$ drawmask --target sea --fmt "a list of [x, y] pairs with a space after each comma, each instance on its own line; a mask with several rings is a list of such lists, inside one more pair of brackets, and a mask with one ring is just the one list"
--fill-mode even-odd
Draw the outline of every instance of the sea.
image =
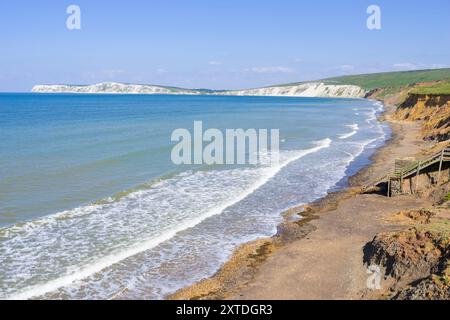
[[[370, 163], [370, 157], [390, 136], [389, 128], [377, 120], [377, 115], [383, 111], [383, 105], [375, 101], [360, 99], [302, 98], [290, 97], [247, 97], [199, 95], [107, 95], [2, 93], [0, 97], [0, 299], [162, 299], [182, 288], [216, 273], [240, 244], [274, 235], [286, 209], [308, 203], [347, 186], [348, 177]], [[171, 140], [172, 131], [182, 128], [193, 131], [194, 121], [202, 121], [204, 129], [279, 129], [279, 164], [211, 165], [175, 165], [171, 159], [171, 152], [177, 142]]]

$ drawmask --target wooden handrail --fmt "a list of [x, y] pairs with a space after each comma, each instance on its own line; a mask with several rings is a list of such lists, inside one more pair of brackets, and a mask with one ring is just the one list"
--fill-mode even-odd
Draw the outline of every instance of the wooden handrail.
[[[440, 163], [439, 167], [438, 182], [440, 177], [440, 172], [442, 168], [442, 162], [446, 161], [450, 161], [450, 148], [446, 147], [439, 152], [433, 155], [421, 160], [417, 160], [414, 164], [408, 166], [398, 171], [392, 171], [384, 176], [377, 179], [366, 185], [363, 189], [364, 190], [381, 182], [386, 181], [390, 182], [392, 178], [399, 179], [403, 180], [403, 179], [408, 177], [415, 173], [417, 176], [420, 172], [420, 171], [436, 163]], [[388, 190], [388, 194], [391, 192]]]
[[450, 148], [444, 148], [439, 152], [429, 157], [422, 160], [419, 160], [415, 163], [395, 173], [396, 177], [400, 177], [400, 176], [404, 178], [416, 172], [418, 168], [423, 169], [442, 160], [447, 154], [448, 152], [450, 155]]

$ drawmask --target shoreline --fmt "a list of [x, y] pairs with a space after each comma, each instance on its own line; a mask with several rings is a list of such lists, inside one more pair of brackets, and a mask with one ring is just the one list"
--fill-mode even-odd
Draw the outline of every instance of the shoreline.
[[[55, 279], [59, 281], [53, 281], [49, 283], [45, 283], [46, 287], [38, 285], [30, 287], [31, 291], [30, 290], [31, 294], [39, 296], [45, 296], [45, 298], [50, 297], [57, 297], [59, 296], [59, 292], [55, 289], [55, 293], [44, 291], [38, 291], [38, 289], [41, 290], [52, 290], [50, 286], [55, 286], [55, 284], [61, 283], [60, 280], [64, 281], [62, 285], [63, 287], [66, 282], [68, 278], [65, 274], [61, 277], [58, 277]], [[95, 260], [94, 263], [90, 264], [87, 265], [87, 268], [83, 268], [80, 272], [74, 272], [68, 275], [70, 277], [74, 276], [78, 277], [79, 273], [83, 273], [83, 277], [85, 274], [87, 279], [90, 276], [85, 273], [84, 274], [84, 270], [91, 270], [88, 272], [96, 272], [94, 268], [96, 269], [100, 262], [100, 267], [107, 268], [102, 266], [104, 266], [104, 260], [110, 260], [110, 256], [106, 256], [106, 259], [99, 260], [98, 264]], [[265, 226], [269, 226], [270, 230], [265, 234], [266, 236], [274, 234], [277, 230], [276, 229], [278, 222], [282, 221], [282, 219], [280, 215], [280, 210], [278, 210], [278, 214], [276, 210], [275, 213], [277, 221], [276, 223], [265, 224]], [[234, 248], [234, 245], [233, 247], [229, 247], [231, 251], [227, 251], [225, 255], [220, 257], [220, 262], [215, 265], [214, 269], [211, 268], [213, 272], [216, 271], [229, 256]], [[318, 185], [320, 190], [322, 191], [322, 193], [317, 195], [311, 195], [310, 199], [314, 199], [320, 196], [326, 194], [323, 192], [327, 190], [330, 183], [324, 179], [322, 180], [323, 184], [327, 186], [327, 187], [321, 186], [320, 184]], [[124, 257], [124, 256], [129, 254], [130, 250], [124, 250], [120, 252], [120, 255], [116, 255], [112, 258], [117, 259], [122, 259], [121, 257]], [[337, 177], [331, 181], [335, 182], [340, 178], [344, 177], [343, 172], [345, 170], [340, 170], [338, 174], [333, 174], [333, 177]], [[140, 244], [140, 246], [134, 247], [131, 249], [138, 251], [136, 250], [141, 250], [143, 249], [145, 245], [146, 247], [148, 242], [145, 242]], [[385, 140], [380, 133], [379, 135], [377, 130], [374, 134], [374, 135], [380, 137], [379, 142], [381, 143]], [[50, 215], [47, 217], [45, 217], [45, 219], [49, 218], [51, 219], [55, 218], [56, 220], [54, 221], [58, 221], [58, 215]], [[120, 202], [113, 199], [115, 201], [106, 202], [104, 206], [108, 206], [109, 204], [110, 203], [114, 205], [118, 202]], [[29, 287], [25, 287], [25, 290], [17, 292], [17, 294], [21, 294], [24, 292], [28, 294], [29, 293], [28, 288]], [[127, 297], [132, 295], [133, 293], [128, 294], [128, 290], [126, 294], [120, 294], [121, 299], [122, 298]], [[98, 205], [103, 208], [104, 203], [94, 203], [92, 204], [95, 208]], [[254, 228], [250, 223], [248, 229], [248, 232], [252, 232]], [[115, 291], [112, 295], [108, 294], [106, 297], [108, 298], [112, 296], [115, 296]], [[342, 169], [344, 168], [344, 164], [348, 164], [347, 160], [346, 162], [342, 162]], [[258, 201], [254, 201], [253, 206], [254, 206], [258, 205]], [[119, 235], [121, 230], [116, 230], [119, 231], [119, 232], [115, 232], [115, 236]], [[219, 245], [216, 250], [220, 253], [220, 242]], [[117, 262], [119, 260], [115, 260], [116, 262], [112, 261], [111, 263], [118, 265]], [[356, 151], [362, 150], [362, 146], [361, 148], [357, 147]], [[67, 213], [66, 212], [62, 212], [61, 214], [65, 216]], [[359, 102], [355, 102], [355, 104], [361, 104], [362, 100]], [[245, 238], [248, 234], [242, 233], [240, 234], [243, 234]], [[35, 245], [37, 242], [40, 246], [40, 242], [36, 241], [34, 241]], [[174, 245], [178, 245], [176, 244], [180, 242], [174, 241]], [[207, 273], [209, 274], [204, 274], [204, 276], [209, 275], [213, 274], [211, 273]], [[351, 172], [356, 171], [357, 167], [355, 165], [355, 169]], [[241, 243], [245, 242], [247, 240], [243, 239]], [[208, 258], [208, 256], [207, 255], [205, 258], [206, 262]], [[319, 154], [318, 158], [320, 161], [321, 157]], [[284, 208], [279, 208], [284, 210], [287, 206], [284, 206]], [[366, 149], [371, 149], [371, 154], [372, 152], [372, 147]], [[160, 295], [162, 296], [160, 296], [156, 298], [161, 298], [164, 296]], [[347, 122], [347, 119], [342, 120]], [[365, 156], [364, 159], [367, 159], [367, 156]], [[72, 228], [67, 231], [72, 231]], [[44, 246], [47, 243], [43, 242]], [[16, 297], [15, 292], [13, 297]], [[21, 295], [22, 297], [25, 296], [26, 298], [26, 295]], [[375, 123], [376, 122], [375, 120], [374, 125], [377, 127]], [[123, 193], [120, 195], [118, 196], [123, 196]], [[193, 273], [194, 275], [195, 273], [195, 268]], [[177, 289], [181, 287], [182, 286], [178, 286]], [[367, 103], [371, 105], [373, 104], [371, 103]], [[346, 156], [346, 160], [349, 159]], [[57, 235], [57, 232], [53, 233]], [[261, 234], [260, 234], [256, 236], [261, 236]], [[251, 238], [255, 239], [255, 236]], [[65, 297], [69, 296], [70, 295], [66, 295]], [[200, 278], [204, 277], [203, 276], [196, 279]], [[35, 294], [34, 292], [39, 292]], [[288, 192], [291, 190], [287, 190]], [[65, 234], [69, 234], [71, 233], [67, 233]], [[125, 257], [124, 259], [126, 259], [126, 256]], [[332, 125], [332, 123], [329, 124]], [[344, 130], [347, 131], [347, 129]], [[363, 163], [360, 164], [363, 165]], [[345, 175], [348, 176], [348, 174]], [[87, 209], [90, 210], [90, 208]], [[238, 212], [237, 209], [236, 212]], [[56, 228], [55, 231], [57, 231]], [[334, 121], [336, 120], [331, 120]], [[360, 167], [359, 165], [358, 168]], [[122, 189], [125, 190], [127, 189]], [[77, 235], [79, 234], [78, 232]], [[6, 266], [5, 269], [6, 271]]]
[[[394, 166], [390, 163], [386, 163], [386, 156], [408, 156], [419, 151], [420, 147], [426, 143], [415, 137], [406, 143], [407, 151], [402, 152], [395, 149], [413, 132], [418, 133], [419, 129], [417, 123], [408, 123], [395, 121], [391, 117], [395, 110], [395, 106], [386, 104], [383, 113], [379, 116], [379, 120], [389, 125], [391, 135], [382, 146], [378, 147], [370, 157], [370, 163], [348, 178], [347, 186], [340, 190], [328, 193], [325, 197], [316, 200], [309, 204], [290, 208], [282, 214], [284, 220], [277, 228], [277, 232], [274, 236], [242, 244], [236, 248], [229, 259], [212, 277], [206, 278], [190, 286], [181, 289], [165, 298], [171, 300], [224, 299], [298, 299], [296, 298], [307, 299], [335, 298], [324, 294], [316, 296], [309, 294], [304, 294], [308, 289], [296, 296], [286, 295], [288, 290], [282, 286], [278, 288], [267, 288], [267, 278], [271, 279], [270, 283], [276, 286], [277, 279], [273, 273], [268, 277], [270, 271], [278, 271], [272, 266], [277, 264], [276, 260], [288, 260], [288, 269], [291, 262], [289, 251], [292, 247], [302, 246], [302, 249], [309, 245], [304, 243], [313, 232], [317, 231], [323, 216], [339, 209], [342, 203], [359, 195], [362, 186], [382, 176], [383, 171]], [[264, 295], [262, 288], [273, 291], [285, 291], [278, 294]], [[352, 292], [347, 298], [356, 298], [360, 296]], [[324, 251], [320, 242], [317, 250]], [[274, 255], [281, 256], [274, 259]], [[262, 269], [267, 266], [267, 271]], [[373, 239], [368, 237], [367, 241]], [[331, 292], [332, 288], [327, 289]], [[361, 258], [361, 267], [363, 263]]]

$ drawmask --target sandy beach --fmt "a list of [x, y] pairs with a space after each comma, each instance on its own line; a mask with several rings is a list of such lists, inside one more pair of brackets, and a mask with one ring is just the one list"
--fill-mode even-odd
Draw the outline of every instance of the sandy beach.
[[[419, 122], [396, 121], [391, 119], [396, 107], [388, 106], [381, 120], [388, 122], [392, 130], [392, 138], [372, 156], [373, 163], [350, 178], [349, 188], [330, 195], [305, 207], [293, 208], [285, 213], [285, 222], [279, 226], [277, 236], [246, 244], [237, 249], [232, 257], [216, 275], [177, 292], [169, 299], [352, 299], [379, 298], [388, 287], [389, 283], [381, 283], [382, 290], [367, 290], [367, 266], [364, 262], [364, 248], [378, 233], [405, 229], [389, 217], [399, 211], [421, 208], [431, 205], [430, 201], [425, 197], [405, 196], [390, 198], [381, 193], [361, 193], [361, 187], [385, 175], [394, 168], [394, 159], [420, 154], [431, 146], [420, 138], [421, 127]], [[299, 221], [294, 218], [299, 215], [303, 217]]]

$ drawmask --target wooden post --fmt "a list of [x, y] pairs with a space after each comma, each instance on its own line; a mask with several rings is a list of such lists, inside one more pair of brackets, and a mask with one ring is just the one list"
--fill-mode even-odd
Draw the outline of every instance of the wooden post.
[[418, 164], [417, 171], [415, 185], [415, 191], [413, 192], [417, 193], [419, 185], [419, 178], [421, 163], [421, 162], [420, 160]]
[[439, 166], [438, 174], [436, 184], [439, 185], [441, 173], [443, 161], [445, 150], [444, 148], [441, 153], [440, 159]]
[[400, 193], [403, 194], [403, 171], [401, 171], [400, 176]]
[[391, 178], [389, 175], [388, 179], [387, 192], [387, 197], [390, 197], [390, 192], [391, 182]]

